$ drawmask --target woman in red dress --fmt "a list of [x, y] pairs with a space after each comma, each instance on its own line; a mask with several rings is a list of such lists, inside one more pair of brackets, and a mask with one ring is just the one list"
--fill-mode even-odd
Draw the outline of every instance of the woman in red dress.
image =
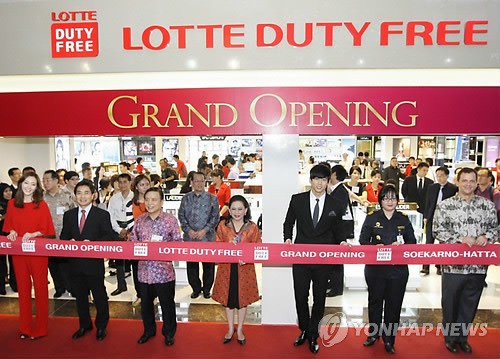
[[367, 193], [366, 197], [369, 202], [374, 203], [378, 203], [378, 195], [381, 189], [383, 188], [383, 184], [381, 184], [381, 174], [380, 170], [376, 169], [371, 172], [371, 178], [372, 182], [368, 184], [365, 188], [366, 193]]
[[208, 192], [213, 194], [217, 196], [219, 205], [220, 212], [220, 216], [226, 218], [229, 216], [229, 211], [228, 204], [231, 197], [231, 189], [228, 185], [223, 182], [224, 174], [222, 170], [219, 169], [212, 171], [211, 175], [212, 179], [212, 184], [208, 188]]
[[[48, 256], [39, 256], [20, 255], [12, 257], [17, 281], [19, 298], [19, 317], [20, 339], [35, 339], [48, 335], [48, 287], [47, 283], [48, 271]], [[43, 199], [43, 194], [40, 180], [37, 174], [33, 172], [29, 172], [19, 180], [20, 186], [15, 197], [9, 201], [7, 213], [4, 224], [4, 231], [9, 233], [7, 238], [13, 241], [20, 239], [24, 242], [29, 241], [43, 241], [42, 237], [55, 237], [55, 232], [50, 212], [47, 204]], [[31, 289], [33, 285], [35, 290], [35, 297], [36, 313], [34, 323], [32, 318]]]
[[[254, 263], [244, 263], [240, 261], [239, 263], [219, 263], [214, 285], [212, 298], [221, 304], [226, 308], [226, 313], [229, 329], [223, 340], [224, 344], [229, 343], [234, 335], [234, 318], [236, 313], [238, 318], [237, 339], [238, 343], [243, 345], [246, 341], [243, 331], [243, 323], [246, 316], [246, 310], [248, 305], [259, 300], [259, 295]], [[236, 245], [243, 243], [261, 243], [261, 237], [260, 232], [256, 224], [250, 220], [251, 217], [249, 205], [246, 199], [240, 195], [234, 195], [229, 202], [229, 218], [220, 222], [217, 228], [216, 235], [216, 242], [222, 242], [233, 243]]]

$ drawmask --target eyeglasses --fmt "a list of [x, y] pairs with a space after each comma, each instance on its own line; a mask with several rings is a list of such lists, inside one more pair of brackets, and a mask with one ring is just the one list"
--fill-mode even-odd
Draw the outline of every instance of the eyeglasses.
[[386, 202], [395, 201], [393, 202], [397, 201], [397, 198], [393, 197], [385, 197], [387, 198], [383, 198], [382, 201]]

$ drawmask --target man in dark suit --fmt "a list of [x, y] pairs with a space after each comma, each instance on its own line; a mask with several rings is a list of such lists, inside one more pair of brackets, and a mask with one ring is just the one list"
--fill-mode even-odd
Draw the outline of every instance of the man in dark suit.
[[[342, 225], [343, 205], [334, 197], [327, 195], [326, 190], [330, 176], [330, 169], [322, 165], [315, 165], [310, 172], [311, 191], [305, 192], [293, 195], [290, 202], [284, 223], [284, 241], [288, 244], [292, 243], [293, 228], [296, 224], [296, 235], [294, 243], [299, 244], [347, 244], [344, 239]], [[320, 350], [317, 341], [319, 334], [318, 325], [323, 317], [328, 279], [331, 269], [331, 265], [310, 264], [293, 264], [294, 293], [299, 327], [301, 332], [294, 342], [295, 347], [301, 345], [308, 339], [310, 352], [316, 353]], [[311, 282], [313, 287], [313, 303], [312, 312], [310, 315], [308, 301]]]
[[[96, 339], [103, 340], [106, 336], [106, 327], [109, 320], [109, 312], [108, 299], [104, 282], [104, 260], [100, 258], [70, 258], [69, 263], [72, 286], [72, 293], [76, 298], [76, 302], [80, 327], [73, 335], [73, 339], [79, 338], [92, 329], [92, 323], [89, 310], [88, 293], [92, 292], [97, 313], [95, 323], [97, 328]], [[75, 186], [75, 194], [78, 207], [64, 213], [62, 230], [60, 239], [65, 240], [88, 241], [116, 240], [118, 236], [111, 226], [110, 216], [108, 212], [92, 205], [93, 198], [96, 191], [92, 182], [83, 180]]]
[[[342, 225], [344, 229], [344, 238], [347, 238], [347, 234], [352, 230], [348, 227], [354, 223], [348, 189], [343, 185], [343, 181], [347, 178], [347, 170], [341, 165], [336, 165], [331, 169], [330, 186], [331, 191], [330, 195], [338, 200], [342, 205], [343, 214], [342, 215], [343, 218]], [[332, 269], [330, 273], [326, 296], [329, 297], [335, 297], [343, 294], [344, 278], [344, 268], [343, 264], [338, 264], [336, 265], [332, 265]]]
[[[436, 169], [436, 177], [437, 183], [432, 184], [429, 188], [426, 196], [424, 216], [424, 222], [426, 225], [426, 244], [433, 244], [434, 242], [432, 231], [433, 218], [437, 203], [453, 196], [458, 192], [458, 187], [448, 181], [449, 169], [443, 166]], [[428, 276], [430, 267], [429, 265], [424, 265], [420, 273]], [[438, 275], [441, 275], [441, 265], [436, 265]]]
[[425, 208], [425, 204], [426, 194], [429, 187], [433, 184], [432, 180], [425, 177], [429, 170], [429, 165], [425, 162], [420, 162], [417, 167], [417, 174], [405, 178], [401, 190], [405, 202], [416, 202], [418, 206], [417, 212], [424, 214]]

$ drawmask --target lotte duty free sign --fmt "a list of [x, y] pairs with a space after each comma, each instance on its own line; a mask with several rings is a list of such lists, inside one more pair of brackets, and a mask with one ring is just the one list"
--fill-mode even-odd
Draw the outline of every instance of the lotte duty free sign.
[[70, 12], [51, 13], [51, 19], [53, 23], [51, 27], [52, 55], [53, 58], [75, 57], [94, 57], [98, 56], [99, 49], [98, 40], [98, 27], [96, 11], [74, 11]]

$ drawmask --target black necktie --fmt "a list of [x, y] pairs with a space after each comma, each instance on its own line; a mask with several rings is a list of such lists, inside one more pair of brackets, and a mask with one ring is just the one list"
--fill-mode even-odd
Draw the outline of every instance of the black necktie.
[[421, 191], [422, 191], [423, 187], [423, 178], [421, 178], [419, 179], [419, 183], [418, 190]]
[[316, 202], [313, 213], [313, 225], [315, 228], [319, 220], [319, 199], [316, 199]]

